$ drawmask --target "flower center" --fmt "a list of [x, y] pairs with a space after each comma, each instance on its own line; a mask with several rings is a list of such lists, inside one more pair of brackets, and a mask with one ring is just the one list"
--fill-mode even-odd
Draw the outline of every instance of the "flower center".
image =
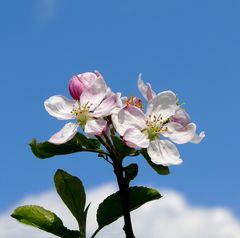
[[128, 98], [125, 103], [127, 105], [132, 105], [141, 109], [143, 109], [143, 105], [142, 100], [134, 96], [132, 96]]
[[81, 106], [78, 101], [78, 103], [73, 109], [71, 113], [75, 116], [79, 124], [82, 128], [84, 128], [87, 122], [91, 117], [91, 115], [89, 111], [90, 108], [89, 103], [84, 104], [86, 105]]
[[167, 129], [168, 128], [164, 125], [166, 124], [171, 120], [169, 119], [163, 120], [161, 116], [153, 115], [149, 115], [148, 119], [146, 120], [146, 124], [147, 128], [145, 130], [148, 136], [149, 140], [154, 140], [160, 137], [161, 133], [166, 131]]

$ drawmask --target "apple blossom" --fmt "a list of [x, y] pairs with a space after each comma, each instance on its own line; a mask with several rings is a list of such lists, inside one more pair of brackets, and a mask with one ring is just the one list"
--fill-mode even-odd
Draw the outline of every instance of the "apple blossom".
[[[59, 95], [53, 96], [46, 100], [44, 103], [45, 108], [50, 115], [60, 120], [66, 120], [75, 119], [77, 122], [70, 122], [65, 125], [61, 130], [52, 136], [48, 141], [55, 144], [61, 144], [66, 142], [73, 138], [76, 133], [79, 126], [89, 135], [100, 135], [106, 130], [107, 122], [105, 119], [106, 116], [110, 115], [112, 111], [118, 103], [119, 99], [119, 94], [115, 94], [111, 92], [110, 88], [108, 88], [103, 78], [100, 74], [85, 73], [78, 77], [79, 81], [80, 82], [76, 83], [77, 78], [72, 78], [70, 81], [70, 87], [69, 85], [70, 92], [75, 100], [70, 100], [63, 96]], [[78, 94], [79, 96], [78, 100], [77, 98]]]
[[115, 114], [112, 114], [112, 119], [114, 126], [116, 130], [123, 138], [125, 142], [129, 147], [136, 148], [146, 148], [149, 155], [153, 163], [164, 165], [164, 166], [181, 164], [182, 160], [180, 158], [179, 152], [174, 144], [167, 140], [160, 140], [160, 136], [167, 130], [166, 125], [169, 121], [169, 118], [174, 115], [177, 108], [177, 97], [173, 92], [169, 91], [164, 92], [160, 93], [151, 99], [148, 104], [146, 116], [141, 109], [133, 105], [127, 104], [119, 110], [119, 112]]
[[[174, 115], [169, 118], [169, 122], [166, 129], [163, 133], [164, 136], [169, 138], [175, 143], [179, 144], [183, 144], [189, 142], [196, 143], [200, 143], [203, 138], [205, 137], [205, 133], [202, 131], [198, 136], [196, 133], [196, 124], [191, 122], [191, 120], [187, 112], [179, 106]], [[145, 84], [141, 78], [141, 74], [140, 73], [138, 80], [138, 88], [141, 93], [146, 100], [149, 101], [154, 97], [156, 96], [156, 94], [152, 89], [151, 85], [149, 83]]]
[[[188, 115], [178, 104], [178, 100], [175, 94], [171, 91], [166, 91], [156, 94], [152, 89], [150, 84], [145, 84], [140, 76], [138, 80], [138, 87], [143, 96], [148, 102], [146, 114], [141, 110], [143, 105], [135, 102], [139, 102], [135, 96], [126, 101], [124, 106], [116, 113], [112, 114], [112, 121], [116, 130], [123, 138], [125, 142], [129, 147], [136, 148], [146, 148], [152, 162], [166, 166], [173, 165], [177, 165], [181, 163], [180, 155], [175, 145], [171, 141], [178, 144], [181, 144], [189, 142], [198, 143], [204, 138], [205, 134], [201, 131], [200, 135], [196, 135], [196, 124], [192, 123]], [[160, 140], [160, 136], [164, 136], [172, 140]]]

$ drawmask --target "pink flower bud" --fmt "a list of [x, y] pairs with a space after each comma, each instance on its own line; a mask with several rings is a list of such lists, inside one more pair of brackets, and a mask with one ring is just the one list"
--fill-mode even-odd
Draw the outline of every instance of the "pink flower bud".
[[84, 88], [84, 86], [80, 80], [78, 76], [74, 75], [71, 79], [69, 83], [69, 91], [71, 95], [75, 100], [79, 100], [81, 94]]
[[83, 92], [85, 90], [94, 83], [98, 76], [95, 73], [87, 72], [82, 74], [76, 75], [75, 75], [70, 79], [69, 84], [69, 91], [74, 100], [79, 100], [81, 95]]

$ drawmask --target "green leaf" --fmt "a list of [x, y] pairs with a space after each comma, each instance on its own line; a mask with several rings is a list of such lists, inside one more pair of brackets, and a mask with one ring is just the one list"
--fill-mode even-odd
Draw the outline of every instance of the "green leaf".
[[168, 175], [170, 172], [168, 167], [166, 166], [158, 165], [152, 162], [151, 159], [148, 154], [146, 150], [147, 149], [143, 149], [142, 151], [141, 149], [141, 153], [151, 167], [159, 174], [164, 175]]
[[128, 183], [136, 177], [138, 173], [138, 165], [134, 163], [129, 165], [125, 167], [124, 166], [125, 178], [127, 179]]
[[86, 226], [87, 216], [88, 210], [90, 206], [90, 203], [89, 203], [84, 212], [83, 215], [82, 221], [84, 221], [79, 225], [81, 225], [80, 228], [80, 238], [82, 237], [85, 238], [86, 236]]
[[100, 143], [97, 139], [89, 138], [88, 138], [82, 134], [78, 132], [75, 137], [77, 137], [77, 138], [80, 142], [83, 147], [87, 149], [99, 149], [101, 144]]
[[[101, 229], [105, 226], [108, 225], [113, 222], [119, 218], [124, 215], [123, 214], [121, 204], [120, 192], [119, 191], [115, 193], [106, 198], [99, 206], [97, 212], [97, 218], [98, 226], [99, 226], [97, 230], [92, 237], [94, 237], [100, 229]], [[134, 186], [136, 187], [131, 187], [129, 188], [130, 192], [130, 211], [134, 210], [141, 206], [147, 202], [161, 198], [160, 194], [157, 190], [145, 187], [140, 187]]]
[[115, 147], [117, 151], [120, 155], [122, 157], [124, 157], [131, 154], [135, 152], [135, 149], [131, 148], [128, 147], [120, 137], [116, 136], [112, 136], [112, 140]]
[[16, 219], [20, 222], [29, 225], [33, 226], [50, 233], [63, 238], [75, 238], [79, 237], [79, 232], [77, 231], [73, 231], [66, 228], [60, 218], [58, 217], [52, 212], [43, 208], [43, 207], [32, 205], [26, 205], [28, 206], [23, 206], [16, 208], [11, 216]]
[[36, 139], [33, 139], [29, 144], [34, 155], [39, 158], [42, 159], [48, 158], [57, 155], [71, 154], [72, 153], [83, 151], [95, 150], [101, 152], [99, 149], [100, 149], [100, 143], [98, 140], [94, 139], [90, 139], [86, 138], [83, 134], [79, 133], [77, 133], [74, 137], [74, 138], [67, 142], [63, 144], [58, 145], [47, 142], [38, 143]]
[[[88, 207], [85, 211], [85, 207], [86, 197], [84, 187], [80, 179], [74, 176], [73, 176], [62, 170], [57, 170], [54, 177], [55, 186], [58, 193], [63, 201], [76, 219], [79, 225], [79, 228], [85, 229], [86, 218]], [[81, 230], [81, 232], [86, 232], [82, 230]]]

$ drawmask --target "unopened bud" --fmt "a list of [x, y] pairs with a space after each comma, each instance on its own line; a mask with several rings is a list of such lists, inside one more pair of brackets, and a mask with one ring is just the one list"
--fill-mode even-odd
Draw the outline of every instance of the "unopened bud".
[[82, 74], [76, 75], [75, 75], [70, 79], [69, 84], [69, 91], [71, 95], [75, 100], [79, 100], [81, 95], [83, 92], [85, 90], [94, 83], [98, 76], [95, 73], [87, 72]]

